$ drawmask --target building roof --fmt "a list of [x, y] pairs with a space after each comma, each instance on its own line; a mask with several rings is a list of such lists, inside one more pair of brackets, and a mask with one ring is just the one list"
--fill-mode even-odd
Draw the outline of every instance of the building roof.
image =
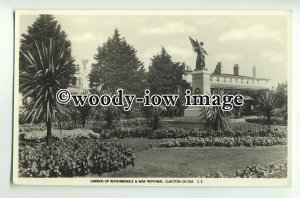
[[226, 74], [217, 74], [213, 73], [210, 75], [219, 76], [223, 76], [237, 78], [239, 77], [244, 78], [258, 79], [261, 80], [271, 80], [269, 79], [264, 78], [260, 78], [249, 76], [240, 75]]
[[219, 88], [223, 89], [221, 88], [228, 89], [238, 89], [253, 90], [257, 90], [266, 88], [266, 86], [260, 86], [248, 84], [224, 84], [214, 83], [210, 83], [210, 88]]

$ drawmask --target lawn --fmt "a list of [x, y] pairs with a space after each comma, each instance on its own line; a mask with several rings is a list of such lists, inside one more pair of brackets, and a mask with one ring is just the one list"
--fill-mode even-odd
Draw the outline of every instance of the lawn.
[[228, 148], [220, 147], [179, 148], [150, 148], [149, 143], [154, 144], [167, 140], [154, 140], [135, 138], [127, 138], [125, 139], [116, 139], [104, 140], [111, 142], [120, 143], [127, 146], [134, 147], [136, 158], [134, 167], [128, 167], [119, 172], [115, 172], [104, 174], [103, 177], [195, 177], [202, 176], [219, 171], [226, 177], [232, 177], [237, 169], [242, 169], [252, 164], [256, 164], [265, 165], [276, 162], [287, 156], [287, 146], [254, 147], [232, 147]]

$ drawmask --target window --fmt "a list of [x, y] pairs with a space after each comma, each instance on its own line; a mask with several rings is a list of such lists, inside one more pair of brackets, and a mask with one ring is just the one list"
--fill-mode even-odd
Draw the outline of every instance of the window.
[[78, 85], [81, 86], [82, 84], [81, 80], [82, 81], [81, 77], [80, 76], [79, 78], [78, 82], [79, 81]]
[[72, 80], [72, 85], [75, 86], [76, 86], [77, 82], [77, 78], [75, 77], [73, 77]]

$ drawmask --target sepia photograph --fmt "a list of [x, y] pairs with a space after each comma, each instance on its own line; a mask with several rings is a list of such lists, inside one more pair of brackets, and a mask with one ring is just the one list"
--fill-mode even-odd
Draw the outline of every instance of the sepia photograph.
[[289, 186], [291, 182], [291, 99], [292, 16], [290, 11], [102, 11], [61, 11], [17, 10], [15, 14], [14, 114], [13, 145], [13, 183], [24, 185], [75, 185], [132, 186]]

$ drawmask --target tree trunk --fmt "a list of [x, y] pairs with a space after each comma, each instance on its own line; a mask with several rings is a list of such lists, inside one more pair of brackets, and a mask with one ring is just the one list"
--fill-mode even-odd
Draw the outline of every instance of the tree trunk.
[[62, 126], [60, 122], [59, 123], [60, 136], [61, 141], [63, 139], [62, 130]]
[[272, 130], [271, 129], [271, 115], [269, 114], [267, 115], [267, 119], [268, 131]]
[[47, 133], [47, 145], [50, 146], [52, 142], [51, 126], [52, 124], [51, 125], [51, 120], [47, 120], [49, 121], [46, 121]]
[[84, 119], [81, 120], [82, 124], [82, 127], [85, 128], [86, 122], [86, 120]]

